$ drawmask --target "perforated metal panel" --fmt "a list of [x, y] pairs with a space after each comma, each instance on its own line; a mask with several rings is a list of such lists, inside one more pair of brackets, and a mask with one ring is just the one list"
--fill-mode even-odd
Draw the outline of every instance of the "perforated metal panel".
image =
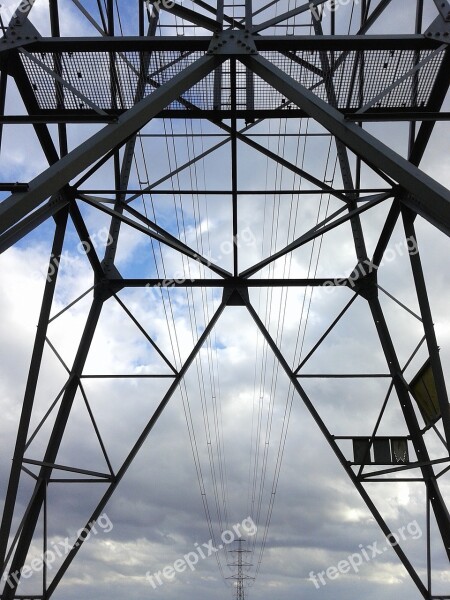
[[[329, 73], [323, 73], [321, 56], [318, 51], [277, 52], [271, 51], [260, 53], [267, 59], [322, 99], [327, 100], [327, 84], [334, 83], [337, 107], [341, 109], [355, 109], [372, 100], [429, 55], [432, 51], [396, 50], [366, 50], [368, 51], [326, 52], [331, 69]], [[113, 53], [101, 52], [65, 52], [58, 55], [61, 65], [61, 77], [98, 107], [104, 110], [129, 108], [134, 105], [138, 86], [145, 86], [144, 98], [202, 56], [202, 52], [157, 51], [148, 56], [138, 52]], [[443, 57], [441, 52], [377, 101], [375, 108], [426, 108], [435, 78]], [[61, 108], [72, 110], [89, 108], [83, 100], [71, 91], [57, 83], [53, 77], [26, 55], [22, 55], [22, 60], [36, 96], [39, 107], [46, 110]], [[261, 110], [290, 107], [285, 98], [259, 77], [254, 76], [254, 109]], [[214, 106], [214, 72], [183, 94], [183, 100], [203, 110], [213, 110]], [[237, 110], [247, 109], [246, 69], [238, 62], [237, 73]], [[230, 80], [229, 61], [222, 66], [220, 105], [219, 109], [230, 109]], [[36, 53], [32, 56], [50, 69], [55, 68], [56, 56], [52, 53]], [[175, 109], [190, 108], [186, 103], [176, 101], [168, 108]], [[147, 76], [143, 75], [146, 60], [148, 65]]]

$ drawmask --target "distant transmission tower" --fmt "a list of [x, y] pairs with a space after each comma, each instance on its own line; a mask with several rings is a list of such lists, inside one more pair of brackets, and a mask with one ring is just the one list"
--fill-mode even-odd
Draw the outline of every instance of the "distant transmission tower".
[[249, 550], [242, 550], [242, 542], [247, 541], [239, 537], [237, 541], [238, 545], [238, 549], [229, 552], [237, 555], [236, 561], [227, 565], [230, 567], [237, 567], [237, 573], [228, 578], [236, 581], [236, 600], [245, 600], [245, 595], [244, 591], [245, 581], [248, 580], [254, 579], [254, 578], [244, 574], [244, 568], [253, 566], [252, 564], [247, 562], [243, 562], [243, 554], [252, 552]]

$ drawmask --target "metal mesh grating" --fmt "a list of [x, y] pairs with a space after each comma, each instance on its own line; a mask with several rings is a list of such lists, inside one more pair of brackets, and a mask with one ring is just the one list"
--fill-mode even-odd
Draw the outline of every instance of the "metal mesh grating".
[[[132, 107], [139, 98], [149, 96], [155, 88], [165, 83], [201, 56], [202, 52], [157, 51], [146, 57], [136, 52], [115, 53], [97, 52], [67, 52], [60, 55], [60, 73], [62, 78], [76, 90], [78, 94], [56, 83], [52, 75], [26, 55], [20, 55], [41, 109], [90, 109], [83, 96], [96, 106], [104, 110], [116, 109], [123, 110]], [[327, 85], [333, 83], [338, 109], [355, 109], [369, 102], [430, 54], [431, 50], [420, 51], [408, 50], [369, 50], [326, 54], [333, 68], [324, 76], [319, 51], [298, 51], [294, 53], [262, 52], [263, 56], [322, 99], [328, 102]], [[377, 101], [376, 108], [426, 108], [437, 72], [444, 55], [440, 53]], [[216, 73], [212, 73], [182, 95], [185, 102], [174, 101], [169, 109], [185, 109], [189, 102], [202, 110], [210, 110], [214, 108], [227, 109], [231, 108], [231, 97], [229, 61]], [[268, 110], [290, 105], [285, 98], [263, 80], [254, 75], [254, 90], [253, 107], [257, 110]], [[238, 61], [236, 106], [238, 110], [247, 109], [247, 71]], [[32, 56], [49, 69], [55, 69], [55, 56], [50, 53], [36, 53]], [[221, 82], [217, 95], [221, 106], [214, 106], [214, 85]]]
[[[117, 108], [122, 110], [131, 108], [136, 102], [138, 95], [137, 89], [141, 90], [140, 98], [151, 94], [154, 89], [167, 82], [174, 76], [200, 57], [203, 53], [197, 52], [180, 54], [180, 52], [167, 51], [165, 52], [155, 52], [147, 59], [137, 52], [115, 53], [114, 55], [104, 52], [77, 52], [60, 54], [61, 60], [60, 76], [69, 84], [99, 108], [106, 110]], [[35, 93], [40, 109], [55, 109], [59, 106], [69, 109], [90, 108], [80, 96], [63, 86], [56, 84], [54, 78], [39, 65], [23, 54], [22, 60]], [[55, 60], [52, 53], [40, 53], [32, 55], [48, 68], [54, 70]], [[178, 102], [173, 108], [181, 108]], [[147, 77], [143, 76], [147, 72]]]
[[[323, 77], [320, 52], [303, 51], [295, 53], [295, 57], [291, 58], [277, 52], [261, 53], [270, 61], [323, 100], [328, 102], [327, 85], [332, 82], [336, 97], [336, 104], [339, 109], [355, 109], [369, 102], [432, 53], [431, 49], [418, 52], [413, 50], [369, 50], [335, 54], [332, 61], [327, 52], [332, 71]], [[426, 107], [439, 68], [443, 58], [442, 51], [408, 78], [394, 88], [376, 103], [376, 108]], [[265, 84], [258, 84], [258, 89], [262, 92]], [[278, 94], [278, 101], [282, 102], [282, 96]]]

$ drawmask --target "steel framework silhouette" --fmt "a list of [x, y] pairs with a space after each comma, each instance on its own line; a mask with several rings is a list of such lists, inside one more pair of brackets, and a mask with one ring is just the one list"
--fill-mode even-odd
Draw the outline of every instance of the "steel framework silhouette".
[[245, 600], [245, 585], [247, 580], [252, 579], [244, 573], [244, 569], [253, 566], [249, 562], [243, 560], [243, 555], [250, 552], [249, 550], [242, 549], [242, 542], [246, 542], [241, 537], [236, 541], [238, 546], [236, 550], [229, 551], [237, 556], [234, 562], [230, 563], [229, 566], [236, 569], [236, 573], [229, 578], [235, 580], [236, 600]]
[[[0, 132], [13, 125], [34, 131], [49, 166], [30, 181], [1, 183], [0, 244], [2, 253], [48, 220], [55, 227], [46, 283], [26, 386], [0, 529], [0, 562], [6, 577], [1, 599], [50, 598], [83, 545], [87, 533], [80, 534], [51, 578], [44, 565], [41, 588], [31, 596], [21, 596], [19, 583], [28, 554], [43, 521], [44, 551], [48, 544], [46, 537], [48, 490], [54, 485], [73, 485], [90, 480], [106, 487], [82, 527], [91, 530], [222, 315], [231, 305], [245, 308], [353, 484], [386, 537], [393, 534], [373, 497], [373, 489], [401, 481], [422, 482], [426, 491], [428, 558], [425, 577], [410, 560], [400, 544], [392, 546], [424, 599], [450, 597], [433, 595], [431, 549], [435, 543], [450, 557], [450, 517], [440, 484], [449, 467], [450, 409], [416, 235], [416, 219], [423, 219], [446, 235], [450, 234], [450, 191], [419, 168], [432, 135], [449, 116], [444, 104], [450, 81], [450, 6], [448, 0], [433, 0], [434, 20], [430, 26], [423, 23], [424, 0], [409, 2], [416, 26], [410, 33], [371, 33], [399, 4], [392, 0], [363, 1], [337, 6], [323, 0], [299, 1], [287, 11], [276, 2], [227, 5], [194, 0], [195, 10], [177, 1], [170, 3], [129, 2], [135, 12], [136, 33], [126, 36], [119, 28], [117, 4], [108, 0], [97, 23], [90, 3], [74, 0], [70, 3], [94, 29], [90, 37], [61, 36], [60, 0], [49, 0], [49, 35], [43, 35], [33, 24], [33, 2], [23, 2], [8, 22], [2, 22], [0, 98]], [[112, 468], [92, 411], [85, 400], [109, 470], [102, 472], [60, 464], [57, 458], [75, 399], [84, 389], [85, 366], [102, 310], [117, 301], [165, 365], [165, 371], [132, 376], [171, 381], [120, 467]], [[350, 418], [348, 436], [337, 436], [301, 380], [309, 359], [321, 347], [357, 297], [363, 300], [378, 334], [389, 388], [375, 420], [352, 432]], [[31, 428], [36, 390], [48, 334], [54, 297], [69, 227], [74, 228], [92, 270], [91, 304], [82, 335], [63, 389], [37, 427], [39, 431], [51, 412], [53, 420], [43, 456], [28, 453], [37, 429]], [[325, 288], [346, 288], [350, 299], [302, 361], [293, 365], [250, 300], [254, 288]], [[174, 294], [178, 289], [220, 291], [221, 300], [185, 360], [176, 365], [119, 297], [121, 290], [149, 288]], [[289, 193], [306, 202], [326, 193], [339, 208], [303, 230], [293, 240], [246, 266], [240, 238], [242, 231], [239, 213], [243, 196]], [[379, 297], [384, 291], [378, 283], [379, 268], [395, 228], [401, 223], [410, 246], [409, 257], [424, 337], [406, 364], [400, 361]], [[229, 231], [231, 269], [206, 255], [201, 244], [189, 244], [167, 220], [144, 210], [135, 201], [158, 192], [162, 198], [176, 195], [184, 204], [200, 193], [206, 198], [225, 197], [230, 208]], [[136, 187], [134, 167], [139, 144], [159, 137], [145, 132], [148, 123], [170, 118], [210, 124], [220, 141], [166, 173], [156, 173]], [[333, 141], [337, 160], [339, 185], [258, 142], [258, 127], [272, 119], [296, 123], [302, 118], [318, 127], [304, 136], [323, 136]], [[286, 277], [268, 269], [279, 260], [346, 226], [356, 261], [344, 275], [332, 266], [326, 276]], [[133, 273], [122, 274], [116, 262], [124, 227], [183, 259], [184, 276], [137, 265]], [[306, 188], [242, 190], [239, 177], [251, 149], [306, 183]], [[228, 189], [186, 187], [176, 175], [223, 148], [230, 150]], [[404, 122], [409, 126], [409, 143], [404, 155], [380, 140], [372, 125]], [[403, 438], [377, 434], [390, 396], [408, 431]], [[84, 213], [87, 206], [109, 218], [109, 237], [102, 257]], [[370, 254], [362, 219], [383, 204], [388, 211], [377, 237], [374, 253]], [[419, 348], [427, 348], [427, 360], [421, 379], [409, 382], [403, 373]], [[32, 478], [34, 487], [23, 514], [17, 515], [18, 490], [23, 478]], [[73, 148], [66, 133], [69, 124], [89, 133]], [[431, 408], [425, 410], [418, 390], [427, 376]], [[23, 103], [25, 115], [6, 101], [11, 87]], [[103, 168], [109, 169], [103, 188], [88, 186]], [[339, 373], [339, 378], [374, 377], [370, 368], [363, 374]], [[352, 32], [345, 32], [341, 19], [352, 11]], [[439, 440], [439, 452], [429, 449], [429, 435]], [[353, 443], [354, 457], [343, 448], [350, 439]], [[172, 29], [159, 26], [166, 17]], [[331, 377], [326, 369], [316, 377]]]

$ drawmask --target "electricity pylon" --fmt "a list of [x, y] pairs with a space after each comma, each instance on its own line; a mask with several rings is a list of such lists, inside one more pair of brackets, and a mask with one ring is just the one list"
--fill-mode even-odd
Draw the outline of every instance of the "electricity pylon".
[[236, 600], [245, 600], [245, 585], [253, 578], [244, 573], [244, 569], [248, 569], [253, 566], [252, 564], [243, 560], [243, 555], [251, 552], [252, 551], [242, 549], [242, 543], [247, 540], [240, 538], [236, 540], [238, 547], [236, 550], [231, 550], [230, 553], [236, 555], [236, 558], [234, 562], [228, 564], [229, 567], [237, 569], [236, 573], [228, 578], [235, 581]]
[[[420, 168], [433, 134], [449, 116], [443, 107], [450, 83], [449, 0], [431, 1], [432, 23], [424, 21], [424, 0], [408, 1], [409, 31], [385, 34], [404, 22], [395, 1], [338, 3], [335, 11], [323, 0], [301, 2], [287, 12], [279, 12], [277, 2], [253, 9], [251, 0], [233, 6], [232, 15], [222, 0], [215, 4], [194, 0], [195, 10], [179, 2], [135, 2], [99, 2], [98, 18], [79, 0], [71, 2], [92, 31], [91, 37], [62, 34], [58, 0], [48, 1], [47, 31], [43, 35], [32, 22], [33, 2], [21, 2], [16, 14], [2, 20], [3, 36], [0, 41], [0, 139], [3, 156], [13, 156], [3, 137], [6, 127], [26, 127], [26, 155], [33, 141], [49, 166], [22, 181], [2, 181], [0, 188], [0, 252], [18, 243], [40, 226], [52, 240], [42, 303], [12, 456], [1, 457], [11, 467], [0, 530], [0, 562], [5, 579], [1, 600], [24, 598], [20, 591], [30, 548], [48, 548], [48, 528], [54, 516], [49, 499], [53, 490], [90, 484], [98, 492], [62, 562], [49, 573], [44, 564], [39, 587], [29, 594], [35, 599], [48, 600], [53, 594], [223, 313], [238, 306], [249, 315], [343, 470], [386, 537], [394, 534], [376, 501], [384, 495], [373, 491], [403, 478], [423, 487], [428, 543], [425, 569], [414, 564], [399, 542], [392, 548], [414, 582], [419, 597], [432, 600], [433, 547], [450, 557], [450, 517], [440, 484], [449, 472], [450, 408], [418, 242], [417, 222], [421, 220], [450, 236], [450, 191]], [[347, 294], [347, 304], [336, 316], [327, 314], [324, 330], [303, 360], [293, 363], [255, 307], [251, 292], [257, 289], [330, 289]], [[153, 381], [154, 411], [143, 418], [144, 426], [119, 464], [112, 464], [85, 383], [109, 377]], [[152, 303], [164, 312], [166, 299], [185, 289], [193, 297], [196, 291], [220, 295], [216, 310], [209, 312], [187, 356], [172, 358], [154, 333], [149, 333], [120, 295], [129, 290], [151, 293]], [[302, 229], [285, 244], [268, 248], [247, 265], [239, 243], [242, 203], [250, 196], [268, 199], [271, 214], [277, 214], [279, 199], [289, 194], [314, 206], [318, 198], [329, 197], [335, 210], [312, 223], [302, 216]], [[226, 231], [232, 266], [207, 257], [202, 244], [175, 230], [163, 209], [159, 214], [136, 202], [158, 193], [160, 198], [177, 198], [184, 207], [201, 193], [208, 199], [226, 197], [230, 216]], [[139, 330], [164, 368], [123, 373], [85, 372], [100, 320], [115, 303]], [[411, 310], [378, 283], [384, 257], [395, 229], [400, 229], [408, 244], [408, 260], [421, 337], [408, 357], [401, 357], [381, 300], [387, 297], [411, 315]], [[362, 373], [305, 372], [305, 367], [345, 316], [352, 315], [357, 332], [359, 315], [351, 313], [357, 302], [373, 327], [383, 371], [375, 372], [371, 362]], [[355, 425], [349, 413], [346, 435], [335, 435], [333, 422], [301, 377], [348, 381], [386, 380], [387, 387], [373, 417]], [[151, 150], [157, 165], [144, 184], [133, 170], [138, 149], [150, 135], [155, 144], [160, 133], [145, 128], [167, 118], [206, 123], [224, 139], [165, 171], [156, 161], [165, 142], [179, 134], [167, 131], [159, 149], [144, 147], [142, 163]], [[335, 148], [337, 179], [334, 183], [316, 169], [318, 157], [327, 156], [325, 144], [304, 164], [267, 147], [258, 137], [259, 125], [270, 119], [312, 123], [317, 129], [297, 136], [324, 136]], [[105, 467], [95, 471], [87, 457], [83, 464], [64, 463], [60, 458], [72, 412], [79, 403], [86, 407]], [[343, 238], [333, 245], [326, 273], [287, 277], [272, 274], [270, 268], [321, 239], [327, 240], [343, 230]], [[89, 289], [55, 310], [54, 299], [64, 266], [61, 256], [74, 239], [82, 246], [91, 277]], [[90, 302], [73, 358], [66, 362], [50, 340], [50, 327], [81, 301]], [[184, 170], [225, 147], [229, 150], [229, 167], [218, 169], [228, 176], [225, 190], [177, 179]], [[252, 172], [254, 155], [274, 163], [292, 176], [295, 185], [269, 190], [259, 180], [253, 188], [242, 189], [239, 174]], [[65, 374], [60, 390], [43, 411], [36, 408], [36, 399], [47, 351]], [[146, 240], [149, 260], [123, 266], [119, 258], [124, 230]], [[387, 408], [393, 406], [405, 430], [401, 435], [378, 433]], [[120, 34], [117, 6], [136, 9], [132, 35]], [[108, 219], [108, 244], [100, 248], [89, 220], [89, 215]], [[183, 263], [184, 275], [161, 270], [163, 251]], [[389, 123], [406, 123], [408, 131], [406, 146], [390, 138]], [[371, 252], [364, 220], [379, 207], [387, 208], [369, 235], [375, 246]], [[405, 374], [415, 357], [426, 348], [426, 360], [417, 380]], [[171, 18], [170, 28], [188, 27], [189, 35], [161, 35], [160, 19]], [[350, 248], [351, 264], [338, 264], [339, 249]], [[75, 449], [84, 449], [84, 436], [78, 437]], [[358, 383], [362, 398], [371, 388]], [[85, 458], [78, 451], [65, 459]], [[353, 456], [344, 445], [353, 443]], [[386, 130], [373, 129], [384, 122]]]

